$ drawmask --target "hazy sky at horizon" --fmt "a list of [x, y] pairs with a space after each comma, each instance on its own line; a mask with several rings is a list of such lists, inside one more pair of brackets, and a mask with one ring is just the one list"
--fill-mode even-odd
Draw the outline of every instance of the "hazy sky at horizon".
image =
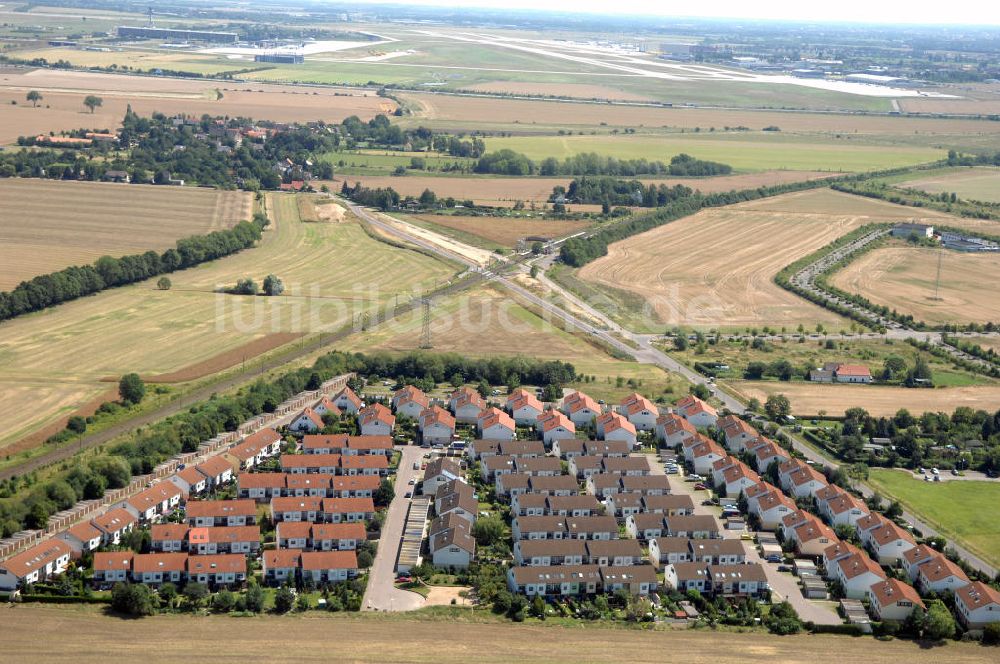
[[1000, 3], [993, 0], [953, 0], [947, 3], [932, 3], [925, 0], [847, 0], [807, 3], [800, 0], [759, 0], [755, 2], [731, 0], [714, 0], [706, 4], [640, 0], [617, 0], [611, 5], [605, 0], [362, 0], [363, 2], [486, 8], [566, 11], [609, 14], [609, 5], [614, 7], [614, 14], [640, 14], [683, 17], [728, 18], [864, 23], [1000, 25]]

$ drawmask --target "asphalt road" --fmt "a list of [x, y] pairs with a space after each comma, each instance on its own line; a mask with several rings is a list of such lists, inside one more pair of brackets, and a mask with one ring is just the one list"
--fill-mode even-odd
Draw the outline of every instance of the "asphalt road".
[[425, 599], [417, 593], [396, 588], [394, 582], [396, 577], [395, 568], [410, 500], [404, 494], [414, 488], [409, 485], [409, 480], [417, 477], [421, 471], [413, 470], [413, 463], [421, 461], [423, 450], [417, 446], [396, 446], [402, 454], [395, 482], [395, 496], [390, 504], [382, 530], [375, 559], [369, 571], [369, 578], [362, 604], [364, 611], [409, 611], [424, 607]]

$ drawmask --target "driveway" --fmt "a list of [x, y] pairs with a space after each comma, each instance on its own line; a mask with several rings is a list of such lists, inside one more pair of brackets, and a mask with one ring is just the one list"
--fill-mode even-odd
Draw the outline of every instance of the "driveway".
[[[790, 574], [777, 572], [777, 564], [768, 563], [761, 558], [759, 552], [752, 541], [743, 541], [748, 563], [760, 563], [764, 570], [773, 595], [778, 595], [777, 599], [786, 599], [795, 609], [802, 621], [811, 621], [817, 624], [842, 624], [842, 620], [833, 609], [828, 608], [803, 596], [796, 577]], [[713, 516], [718, 523], [721, 512], [721, 508], [702, 505], [702, 501], [711, 497], [711, 492], [704, 490], [694, 490], [694, 482], [685, 482], [682, 475], [670, 475], [672, 492], [679, 495], [684, 494], [690, 495], [695, 505], [694, 514]], [[659, 460], [657, 455], [650, 455], [650, 461], [654, 474], [664, 474], [663, 465]], [[721, 533], [725, 539], [740, 539], [740, 532], [723, 529]]]
[[408, 611], [422, 608], [425, 604], [424, 598], [416, 593], [396, 588], [394, 584], [395, 578], [395, 567], [403, 533], [403, 528], [410, 501], [404, 494], [414, 488], [407, 483], [418, 476], [421, 471], [413, 470], [413, 463], [421, 461], [423, 450], [417, 446], [396, 446], [402, 453], [395, 483], [395, 496], [390, 504], [381, 534], [377, 553], [369, 573], [369, 579], [362, 605], [364, 611]]

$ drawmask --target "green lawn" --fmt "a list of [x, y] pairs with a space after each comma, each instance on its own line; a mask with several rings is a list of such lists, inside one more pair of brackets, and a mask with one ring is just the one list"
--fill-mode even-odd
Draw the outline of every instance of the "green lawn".
[[727, 163], [740, 172], [777, 169], [840, 171], [856, 172], [912, 165], [935, 160], [944, 156], [944, 151], [920, 147], [893, 147], [847, 144], [828, 141], [811, 141], [759, 133], [736, 136], [702, 132], [697, 134], [643, 135], [563, 136], [487, 138], [488, 152], [508, 148], [538, 160], [551, 156], [562, 158], [577, 153], [594, 152], [621, 158], [658, 160], [668, 162], [672, 156], [684, 152], [698, 158]]
[[966, 481], [962, 480], [931, 482], [913, 479], [909, 473], [896, 470], [872, 469], [869, 482], [884, 495], [897, 499], [917, 516], [931, 524], [946, 537], [959, 543], [995, 566], [1000, 565], [1000, 522], [993, 511], [1000, 502], [1000, 482]]

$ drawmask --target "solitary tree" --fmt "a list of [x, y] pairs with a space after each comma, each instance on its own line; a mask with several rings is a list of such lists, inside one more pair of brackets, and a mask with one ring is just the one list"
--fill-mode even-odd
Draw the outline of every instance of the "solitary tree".
[[775, 394], [769, 396], [766, 401], [764, 406], [766, 414], [773, 420], [785, 419], [790, 413], [791, 408], [789, 399], [784, 394]]
[[263, 281], [263, 289], [266, 296], [276, 296], [281, 295], [284, 290], [284, 286], [282, 280], [273, 274], [268, 274]]
[[27, 101], [32, 102], [33, 108], [37, 107], [37, 103], [43, 99], [43, 97], [37, 90], [32, 90], [27, 93], [26, 97]]
[[134, 373], [125, 374], [120, 380], [119, 387], [119, 395], [122, 400], [129, 404], [139, 404], [144, 397], [145, 393], [145, 387], [144, 383], [138, 374]]
[[93, 95], [89, 95], [84, 98], [83, 104], [90, 109], [91, 113], [93, 114], [96, 108], [103, 106], [103, 98]]
[[168, 277], [164, 276], [157, 281], [157, 288], [160, 290], [168, 290], [171, 288], [172, 284], [171, 280]]

